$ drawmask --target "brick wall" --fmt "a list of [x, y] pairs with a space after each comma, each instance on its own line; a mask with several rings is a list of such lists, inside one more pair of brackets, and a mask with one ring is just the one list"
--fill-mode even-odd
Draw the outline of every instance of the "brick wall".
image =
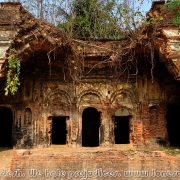
[[[167, 179], [165, 180], [178, 179], [180, 174], [174, 174], [175, 178], [169, 177], [161, 177], [163, 176], [167, 176], [167, 174], [162, 174], [168, 172], [178, 171], [180, 167], [180, 156], [171, 156], [167, 155], [163, 152], [147, 152], [145, 153], [137, 151], [108, 151], [104, 152], [100, 151], [95, 152], [89, 152], [84, 153], [80, 152], [69, 153], [47, 154], [19, 154], [15, 153], [14, 157], [11, 164], [11, 171], [17, 170], [24, 173], [27, 176], [23, 178], [7, 178], [10, 179], [23, 179], [27, 180], [34, 179], [38, 179], [42, 180], [49, 179], [49, 180], [56, 179], [83, 179], [79, 171], [86, 172], [86, 170], [91, 171], [99, 170], [97, 176], [98, 177], [86, 178], [84, 174], [84, 179], [121, 179], [125, 180], [126, 179], [140, 180], [145, 179], [149, 180], [156, 179]], [[125, 171], [149, 171], [147, 177], [128, 177]], [[65, 176], [63, 177], [54, 173], [50, 174], [53, 171], [57, 172], [61, 171], [65, 171]], [[114, 177], [109, 177], [111, 176], [103, 177], [108, 174], [102, 174], [102, 171], [107, 172], [113, 172]], [[30, 169], [35, 169], [36, 175], [30, 178]], [[54, 175], [58, 177], [49, 177]], [[150, 177], [150, 175], [154, 175], [154, 177]]]

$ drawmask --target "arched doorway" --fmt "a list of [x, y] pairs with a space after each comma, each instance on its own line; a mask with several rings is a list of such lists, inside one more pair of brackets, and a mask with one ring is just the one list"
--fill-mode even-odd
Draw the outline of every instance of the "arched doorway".
[[87, 147], [94, 147], [99, 146], [99, 136], [100, 118], [100, 112], [98, 112], [95, 108], [89, 107], [91, 108], [87, 108], [83, 111], [82, 120], [82, 146]]
[[174, 104], [168, 105], [168, 110], [166, 116], [167, 124], [167, 128], [169, 139], [170, 145], [173, 146], [180, 146], [180, 129], [179, 131], [180, 123], [180, 106], [176, 103], [172, 103]]
[[1, 107], [0, 110], [0, 124], [1, 128], [0, 133], [0, 147], [12, 147], [12, 113], [10, 109], [5, 107]]

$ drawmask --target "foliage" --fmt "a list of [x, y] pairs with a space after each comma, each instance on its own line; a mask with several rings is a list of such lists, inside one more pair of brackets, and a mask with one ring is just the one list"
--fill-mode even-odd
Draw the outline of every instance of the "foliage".
[[69, 12], [67, 12], [63, 9], [60, 10], [59, 13], [60, 16], [64, 17], [64, 21], [60, 22], [58, 26], [64, 29], [72, 37], [88, 37], [98, 39], [120, 39], [128, 36], [133, 33], [133, 37], [137, 35], [136, 31], [142, 23], [146, 21], [146, 19], [142, 13], [140, 12], [140, 3], [144, 1], [138, 2], [139, 6], [135, 7], [134, 1], [115, 0], [104, 0], [106, 1], [98, 0], [74, 0], [70, 6]]
[[[154, 66], [153, 57], [154, 53], [152, 37], [151, 39], [144, 32], [146, 19], [141, 11], [141, 4], [145, 0], [74, 0], [70, 1], [58, 0], [34, 0], [30, 1], [22, 1], [25, 6], [26, 4], [26, 9], [41, 19], [46, 20], [63, 29], [67, 32], [68, 36], [67, 41], [70, 46], [66, 53], [67, 57], [63, 66], [64, 69], [68, 69], [68, 76], [70, 75], [75, 82], [80, 80], [84, 70], [84, 47], [83, 43], [89, 46], [93, 45], [94, 39], [119, 39], [126, 38], [122, 47], [116, 48], [113, 46], [108, 50], [113, 52], [112, 56], [102, 61], [101, 63], [107, 63], [114, 73], [117, 78], [126, 72], [129, 77], [131, 67], [135, 67], [136, 71], [133, 75], [137, 75], [138, 72], [137, 67], [137, 60], [135, 57], [135, 47], [141, 45], [143, 51], [147, 47], [151, 49], [152, 59], [151, 57], [152, 70]], [[84, 38], [89, 40], [88, 44], [85, 40], [79, 41], [78, 39], [78, 46], [73, 47], [77, 39], [75, 38]], [[151, 25], [154, 19], [150, 19], [147, 25]]]
[[154, 22], [154, 18], [150, 18], [149, 20], [144, 23], [148, 26], [150, 25]]
[[64, 28], [67, 33], [72, 35], [74, 37], [82, 37], [101, 38], [113, 38], [118, 37], [118, 35], [113, 23], [110, 21], [111, 17], [110, 14], [113, 10], [115, 5], [115, 1], [113, 0], [105, 1], [103, 2], [99, 0], [80, 0], [76, 1], [73, 1], [71, 5], [71, 9], [69, 13], [68, 17], [64, 23], [60, 23], [59, 26], [60, 27]]
[[168, 11], [172, 10], [178, 7], [179, 5], [180, 7], [180, 0], [172, 0], [170, 1], [165, 4], [167, 8]]
[[[38, 18], [45, 20], [51, 23], [64, 29], [68, 33], [70, 37], [85, 37], [97, 39], [121, 39], [125, 37], [129, 37], [129, 34], [134, 36], [137, 40], [137, 30], [142, 23], [147, 21], [142, 12], [142, 5], [146, 0], [87, 0], [71, 0], [73, 1], [65, 0], [30, 0], [16, 0], [21, 2], [26, 9]], [[149, 3], [152, 0], [148, 0]], [[11, 1], [15, 0], [8, 0]]]
[[[180, 7], [180, 0], [173, 0], [171, 1], [166, 3], [167, 10], [170, 11], [175, 9], [179, 7]], [[171, 22], [175, 25], [180, 27], [180, 10], [179, 10], [174, 18], [173, 17], [173, 22]]]
[[[48, 0], [33, 0], [26, 3], [27, 9], [32, 7], [34, 8], [33, 13], [37, 13], [36, 17], [47, 20], [67, 32], [68, 36], [67, 40], [71, 47], [67, 51], [68, 56], [65, 61], [64, 69], [70, 71], [66, 74], [72, 78], [74, 82], [79, 82], [84, 71], [84, 52], [84, 47], [83, 43], [89, 46], [93, 45], [93, 41], [96, 39], [114, 39], [112, 40], [126, 39], [127, 41], [118, 50], [113, 46], [110, 50], [113, 54], [113, 55], [100, 63], [107, 63], [111, 68], [117, 78], [127, 72], [129, 73], [129, 69], [134, 66], [136, 70], [135, 75], [138, 73], [137, 66], [137, 61], [134, 57], [135, 55], [135, 51], [134, 49], [137, 44], [142, 44], [144, 36], [142, 35], [144, 25], [141, 25], [147, 21], [144, 15], [141, 11], [141, 7], [144, 1], [145, 0], [75, 0], [70, 1], [58, 0], [52, 0], [48, 2]], [[78, 42], [79, 47], [73, 47], [74, 42], [79, 38], [83, 39], [83, 40]], [[142, 47], [151, 47], [151, 42], [149, 44], [147, 43]], [[88, 45], [84, 40], [89, 40]], [[123, 58], [125, 56], [128, 58]]]
[[10, 54], [8, 58], [8, 64], [7, 66], [8, 68], [6, 80], [5, 94], [6, 96], [10, 93], [9, 92], [13, 95], [14, 95], [16, 91], [17, 93], [18, 87], [20, 84], [19, 80], [20, 70], [20, 61], [18, 57], [17, 56], [16, 50], [15, 49], [11, 49], [10, 52]]
[[162, 151], [166, 152], [168, 155], [172, 155], [172, 156], [176, 155], [180, 155], [180, 150], [178, 149], [167, 148], [163, 148]]
[[173, 20], [173, 24], [179, 26], [180, 28], [180, 12], [179, 10]]

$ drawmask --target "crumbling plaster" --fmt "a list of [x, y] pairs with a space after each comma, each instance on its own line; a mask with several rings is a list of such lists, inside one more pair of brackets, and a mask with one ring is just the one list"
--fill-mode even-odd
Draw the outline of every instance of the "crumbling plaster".
[[[129, 116], [129, 123], [130, 135], [129, 133], [130, 144], [137, 147], [146, 146], [160, 146], [162, 141], [168, 146], [168, 136], [166, 124], [166, 119], [167, 105], [173, 103], [179, 103], [179, 84], [178, 80], [179, 72], [179, 36], [176, 29], [170, 27], [161, 29], [162, 35], [155, 39], [156, 48], [160, 56], [160, 61], [166, 65], [166, 69], [161, 63], [161, 69], [154, 69], [154, 75], [150, 74], [150, 67], [145, 67], [142, 63], [141, 70], [138, 75], [130, 78], [122, 77], [118, 79], [105, 76], [106, 72], [102, 71], [102, 75], [95, 75], [83, 79], [81, 83], [75, 84], [71, 81], [63, 81], [57, 78], [56, 74], [52, 73], [51, 77], [45, 78], [34, 75], [29, 72], [29, 75], [25, 74], [21, 79], [21, 85], [16, 95], [5, 97], [3, 89], [1, 90], [0, 107], [6, 107], [11, 109], [13, 117], [13, 147], [17, 148], [42, 147], [46, 147], [51, 146], [52, 117], [57, 116], [62, 116], [66, 117], [67, 142], [67, 146], [74, 147], [82, 147], [82, 114], [85, 109], [89, 107], [94, 107], [101, 113], [101, 125], [99, 129], [100, 133], [100, 146], [105, 146], [109, 147], [114, 145], [114, 116]], [[5, 51], [11, 42], [10, 38], [14, 35], [14, 31], [7, 31], [1, 28], [0, 45], [0, 57], [3, 63], [5, 60]], [[23, 64], [31, 56], [34, 43], [38, 46], [37, 38], [33, 37], [29, 44], [25, 43], [24, 48], [20, 51], [23, 55]], [[111, 55], [106, 50], [96, 51], [96, 48], [91, 47], [91, 50], [87, 50], [88, 63], [99, 60], [97, 56], [100, 52], [101, 57]], [[113, 41], [104, 43], [104, 48], [112, 45]], [[44, 24], [36, 24], [42, 28]], [[16, 35], [16, 41], [21, 38]], [[168, 71], [173, 75], [176, 80], [168, 73]], [[3, 43], [7, 36], [7, 43]], [[96, 71], [101, 71], [99, 67]], [[1, 24], [2, 28], [6, 26]], [[47, 25], [49, 29], [51, 25]], [[3, 79], [3, 71], [1, 76]]]
[[[166, 92], [162, 93], [159, 86], [158, 81], [153, 83], [149, 80], [146, 85], [147, 89], [144, 86], [143, 91], [141, 86], [137, 88], [136, 84], [139, 86], [142, 80], [140, 77], [137, 83], [125, 83], [120, 81], [116, 81], [109, 83], [102, 83], [98, 82], [94, 83], [87, 82], [77, 85], [55, 81], [51, 82], [50, 80], [46, 81], [44, 80], [40, 83], [35, 83], [35, 81], [29, 79], [24, 81], [28, 81], [32, 85], [29, 90], [32, 93], [24, 93], [20, 103], [17, 98], [13, 104], [14, 120], [15, 127], [14, 128], [14, 146], [21, 148], [25, 146], [37, 146], [46, 147], [51, 145], [51, 139], [52, 117], [57, 116], [67, 116], [67, 146], [77, 147], [81, 146], [82, 114], [84, 110], [89, 107], [95, 107], [101, 114], [101, 124], [103, 131], [103, 137], [100, 146], [113, 146], [114, 142], [114, 137], [112, 137], [114, 128], [113, 119], [115, 115], [119, 116], [130, 115], [130, 144], [137, 146], [142, 146], [146, 144], [157, 145], [157, 138], [167, 139], [166, 119], [165, 119], [167, 99], [166, 95], [160, 98], [160, 94], [165, 94], [169, 91], [169, 86], [165, 90]], [[27, 108], [31, 109], [32, 115], [32, 119], [31, 124], [25, 124], [25, 116]], [[21, 118], [20, 129], [16, 128], [19, 120]], [[38, 84], [35, 93], [34, 91], [33, 84]], [[151, 91], [151, 87], [158, 90], [157, 92]], [[29, 137], [29, 144], [25, 143]], [[21, 92], [25, 92], [26, 86]], [[19, 98], [19, 93], [15, 96]], [[32, 99], [36, 96], [36, 100]]]

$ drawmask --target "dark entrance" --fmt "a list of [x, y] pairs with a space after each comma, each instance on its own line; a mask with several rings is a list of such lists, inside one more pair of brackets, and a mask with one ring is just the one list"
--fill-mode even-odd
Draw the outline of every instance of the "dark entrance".
[[99, 146], [99, 136], [100, 118], [100, 113], [94, 108], [90, 107], [90, 108], [85, 109], [82, 116], [82, 146], [87, 147], [94, 147]]
[[0, 147], [12, 147], [12, 113], [10, 109], [8, 108], [3, 107], [1, 108], [0, 109], [0, 124], [1, 128], [0, 133]]
[[114, 132], [115, 130], [115, 144], [127, 144], [131, 143], [129, 141], [129, 116], [115, 116], [115, 120], [114, 121], [115, 125], [114, 125], [115, 127]]
[[67, 135], [66, 126], [66, 117], [53, 117], [52, 120], [52, 144], [58, 144], [65, 145], [66, 143], [66, 133]]
[[167, 125], [167, 129], [169, 137], [169, 141], [171, 146], [180, 146], [180, 129], [179, 131], [180, 123], [180, 106], [178, 104], [174, 103], [175, 104], [172, 104], [168, 106], [168, 110], [166, 115]]

